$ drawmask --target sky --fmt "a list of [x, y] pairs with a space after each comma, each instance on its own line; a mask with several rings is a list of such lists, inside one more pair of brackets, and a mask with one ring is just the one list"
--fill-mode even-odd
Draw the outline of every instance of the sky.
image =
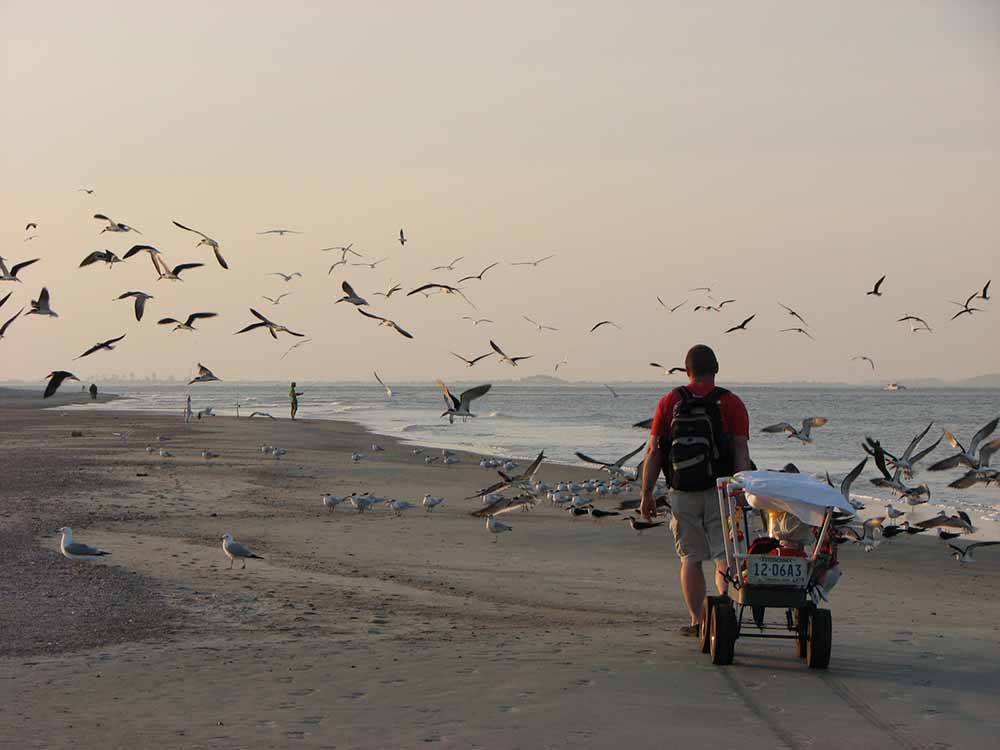
[[[9, 264], [37, 256], [43, 260], [20, 273], [24, 283], [1, 282], [0, 324], [47, 286], [59, 318], [21, 317], [0, 341], [0, 379], [40, 379], [51, 370], [188, 376], [201, 361], [225, 379], [366, 379], [374, 369], [388, 381], [552, 375], [581, 380], [638, 380], [658, 377], [648, 363], [679, 364], [691, 343], [716, 347], [724, 379], [743, 382], [805, 380], [869, 383], [920, 377], [959, 378], [1000, 371], [995, 302], [976, 302], [984, 311], [949, 322], [961, 301], [999, 274], [997, 209], [1000, 204], [1000, 5], [990, 0], [800, 2], [469, 3], [31, 2], [0, 0], [0, 41], [3, 47], [0, 207], [0, 253]], [[111, 268], [76, 266], [93, 249], [123, 252], [139, 241], [157, 246], [170, 263], [205, 262], [180, 283], [158, 280], [144, 255]], [[474, 308], [455, 295], [375, 297], [396, 281], [407, 291], [427, 282], [452, 283], [495, 262], [500, 265], [461, 286]], [[410, 341], [336, 302], [345, 278], [381, 313], [413, 333]], [[252, 321], [251, 306], [312, 339], [282, 359], [293, 338], [233, 333]], [[484, 355], [492, 338], [510, 355], [533, 355], [515, 370], [491, 358], [470, 371], [449, 353]], [[219, 240], [231, 270], [223, 271], [173, 219]], [[155, 321], [196, 311], [218, 312], [196, 332], [173, 332]], [[340, 255], [319, 249], [349, 243], [379, 266], [327, 269]], [[117, 295], [133, 289], [154, 294], [141, 324]], [[144, 234], [101, 234], [95, 211], [132, 225]], [[74, 361], [90, 344], [127, 333], [117, 350]], [[814, 338], [779, 330], [800, 325], [778, 306], [779, 301], [802, 313]], [[935, 332], [913, 334], [899, 316], [924, 316]], [[732, 301], [719, 312], [692, 310], [711, 301], [694, 287]], [[302, 231], [282, 238], [257, 234], [276, 226]], [[748, 332], [722, 333], [753, 314]], [[881, 299], [864, 294], [885, 273]], [[429, 270], [463, 255], [454, 272]], [[293, 292], [274, 308], [260, 297]], [[560, 330], [539, 333], [522, 315]], [[508, 265], [555, 254], [537, 267]], [[38, 222], [35, 238], [25, 242], [27, 221]], [[272, 272], [304, 274], [287, 284]], [[601, 319], [620, 325], [588, 332]], [[462, 315], [495, 321], [475, 326]], [[877, 372], [854, 356], [873, 357]]]

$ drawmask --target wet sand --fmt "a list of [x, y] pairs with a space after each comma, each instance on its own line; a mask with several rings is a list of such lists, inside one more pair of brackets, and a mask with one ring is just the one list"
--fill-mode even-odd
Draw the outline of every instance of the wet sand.
[[[931, 539], [903, 539], [869, 553], [844, 550], [845, 576], [833, 595], [834, 655], [829, 672], [811, 672], [796, 658], [791, 642], [738, 641], [735, 665], [716, 668], [675, 630], [686, 621], [670, 534], [663, 527], [639, 537], [623, 521], [573, 521], [549, 506], [504, 517], [515, 529], [494, 545], [482, 522], [467, 515], [478, 502], [460, 500], [493, 479], [469, 454], [457, 466], [427, 465], [407, 447], [343, 422], [211, 418], [186, 426], [175, 416], [18, 408], [0, 397], [4, 566], [0, 570], [0, 748], [125, 747], [141, 742], [168, 748], [348, 747], [563, 748], [729, 746], [748, 748], [931, 748], [988, 746], [1000, 728], [1000, 596], [1000, 555], [984, 549], [976, 565], [962, 569]], [[418, 501], [426, 491], [448, 499], [432, 514], [416, 508], [397, 518], [381, 509], [360, 516], [344, 508], [328, 513], [319, 500], [325, 490], [340, 495], [359, 490]], [[71, 524], [78, 538], [113, 552], [97, 565], [77, 565], [59, 557], [57, 527]], [[230, 572], [218, 538], [227, 530], [266, 558]], [[548, 481], [593, 475], [581, 469], [543, 465], [539, 477]], [[262, 442], [288, 449], [280, 462], [260, 455]], [[146, 444], [170, 449], [173, 459], [146, 453]], [[222, 455], [211, 462], [199, 457], [205, 448]], [[348, 460], [352, 449], [367, 454], [359, 464]]]

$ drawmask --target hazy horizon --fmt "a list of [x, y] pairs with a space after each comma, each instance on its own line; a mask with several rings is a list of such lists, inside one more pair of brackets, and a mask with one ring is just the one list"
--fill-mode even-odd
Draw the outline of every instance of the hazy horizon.
[[[656, 380], [649, 362], [679, 365], [688, 346], [700, 341], [717, 348], [726, 382], [815, 381], [870, 384], [932, 377], [953, 380], [1000, 372], [993, 301], [980, 304], [985, 311], [950, 322], [955, 306], [997, 274], [996, 214], [1000, 193], [1000, 6], [987, 2], [806, 4], [774, 1], [749, 4], [640, 3], [624, 10], [599, 3], [558, 9], [518, 3], [486, 8], [459, 3], [252, 7], [242, 4], [0, 4], [0, 36], [6, 49], [2, 254], [9, 264], [40, 256], [43, 261], [22, 271], [23, 284], [1, 282], [0, 325], [47, 285], [58, 320], [21, 316], [0, 343], [0, 379], [39, 380], [53, 369], [185, 376], [202, 361], [224, 379], [367, 380], [374, 369], [387, 381], [497, 379], [554, 374], [574, 380]], [[78, 269], [79, 260], [96, 248], [123, 253], [138, 241], [159, 247], [170, 263], [204, 262], [180, 283], [155, 280], [148, 258]], [[381, 313], [415, 334], [412, 342], [335, 302], [345, 278]], [[281, 360], [294, 338], [232, 333], [251, 322], [251, 306], [313, 339]], [[455, 296], [402, 296], [417, 285], [477, 273], [494, 260], [501, 265], [463, 286], [476, 311]], [[534, 355], [515, 370], [491, 358], [469, 370], [449, 353], [484, 355], [492, 337], [511, 355]], [[317, 249], [350, 243], [379, 266], [327, 269], [340, 255]], [[218, 311], [193, 334], [155, 325], [157, 318]], [[219, 269], [211, 253], [172, 219], [218, 238], [231, 270]], [[155, 294], [139, 324], [128, 301], [111, 301], [129, 289]], [[721, 312], [691, 312], [704, 298], [690, 289], [708, 285], [716, 299], [736, 299]], [[101, 234], [95, 211], [137, 227], [143, 234]], [[778, 330], [799, 324], [778, 306], [779, 300], [804, 315], [816, 340]], [[119, 349], [72, 361], [93, 343], [124, 333]], [[907, 313], [927, 317], [935, 333], [914, 334], [896, 319]], [[404, 286], [390, 301], [373, 295], [392, 281]], [[757, 316], [746, 333], [721, 334], [753, 313]], [[281, 238], [256, 234], [275, 226], [304, 232]], [[886, 273], [882, 299], [864, 295]], [[554, 254], [538, 268], [507, 265]], [[491, 318], [496, 324], [473, 327], [462, 315]], [[540, 334], [522, 316], [561, 329]], [[606, 318], [621, 324], [589, 334], [591, 325]], [[295, 292], [274, 308], [260, 297]], [[850, 358], [861, 353], [876, 359], [878, 371]], [[455, 272], [429, 271], [462, 255]], [[38, 222], [37, 238], [24, 242], [27, 221]], [[669, 315], [656, 300], [688, 304]], [[272, 271], [304, 273], [285, 284]], [[401, 226], [410, 240], [403, 248], [395, 239]]]

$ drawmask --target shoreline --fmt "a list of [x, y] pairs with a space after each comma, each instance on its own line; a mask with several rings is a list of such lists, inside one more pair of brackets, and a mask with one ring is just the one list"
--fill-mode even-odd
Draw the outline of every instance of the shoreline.
[[[503, 517], [514, 529], [495, 545], [480, 520], [467, 516], [479, 503], [460, 500], [495, 477], [461, 451], [462, 464], [428, 466], [394, 437], [377, 438], [385, 452], [370, 452], [371, 434], [350, 422], [212, 418], [191, 423], [149, 412], [7, 409], [0, 405], [8, 429], [0, 438], [0, 459], [15, 470], [0, 491], [8, 515], [3, 530], [31, 525], [37, 575], [26, 588], [23, 569], [8, 568], [1, 590], [17, 590], [18, 629], [36, 629], [22, 642], [53, 645], [0, 657], [0, 672], [12, 698], [0, 706], [3, 739], [24, 747], [123, 745], [138, 738], [187, 747], [353, 746], [603, 747], [626, 740], [635, 748], [660, 747], [665, 734], [680, 742], [726, 742], [734, 726], [717, 718], [738, 709], [746, 747], [839, 747], [843, 738], [828, 725], [831, 711], [851, 727], [853, 745], [867, 747], [983, 744], [996, 730], [998, 640], [1000, 560], [986, 551], [976, 565], [963, 570], [934, 545], [893, 542], [871, 553], [843, 550], [844, 579], [833, 593], [834, 657], [829, 674], [805, 670], [789, 644], [740, 640], [733, 667], [714, 668], [676, 628], [687, 620], [676, 582], [678, 566], [669, 532], [662, 528], [638, 537], [623, 521], [575, 521], [547, 505]], [[417, 500], [425, 491], [448, 498], [433, 514], [416, 507], [398, 518], [380, 508], [370, 515], [322, 509], [320, 494], [362, 491]], [[129, 630], [122, 639], [79, 644], [102, 630], [80, 632], [76, 614], [57, 621], [46, 617], [52, 600], [105, 626], [122, 625], [142, 611], [170, 617], [169, 628]], [[109, 549], [113, 556], [83, 569], [59, 557], [54, 529], [69, 519], [79, 540]], [[225, 530], [265, 558], [231, 572], [219, 546]], [[547, 481], [594, 476], [597, 472], [543, 463], [539, 475]], [[260, 443], [280, 445], [289, 452], [278, 461], [260, 455]], [[138, 599], [117, 598], [121, 578], [134, 581]], [[145, 444], [168, 447], [173, 458], [146, 453]], [[209, 462], [199, 456], [206, 448], [221, 454]], [[105, 610], [83, 607], [94, 596]], [[367, 455], [353, 464], [352, 449]]]

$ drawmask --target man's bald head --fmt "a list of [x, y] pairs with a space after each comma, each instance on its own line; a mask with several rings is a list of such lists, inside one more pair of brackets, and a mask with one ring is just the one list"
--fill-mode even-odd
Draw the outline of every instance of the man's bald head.
[[714, 377], [719, 372], [719, 366], [718, 361], [714, 352], [711, 348], [703, 344], [699, 344], [690, 348], [685, 358], [685, 367], [690, 378]]

